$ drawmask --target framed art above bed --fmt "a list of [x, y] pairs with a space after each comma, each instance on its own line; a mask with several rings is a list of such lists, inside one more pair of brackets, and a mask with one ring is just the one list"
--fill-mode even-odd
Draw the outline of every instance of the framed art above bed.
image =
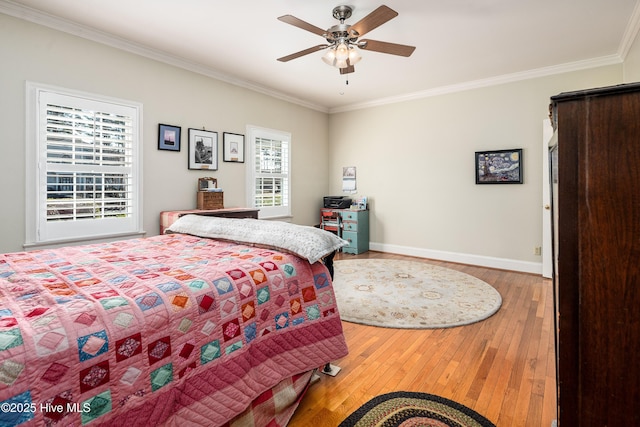
[[206, 170], [218, 170], [218, 132], [188, 128], [189, 140], [189, 169]]
[[159, 124], [158, 137], [158, 150], [180, 151], [181, 137], [181, 127], [163, 124]]
[[223, 132], [223, 162], [231, 162], [244, 163], [244, 135], [226, 132]]

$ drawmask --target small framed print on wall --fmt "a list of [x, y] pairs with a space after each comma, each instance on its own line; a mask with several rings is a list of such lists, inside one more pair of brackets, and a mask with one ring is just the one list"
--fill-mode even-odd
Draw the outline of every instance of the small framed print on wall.
[[180, 151], [181, 133], [181, 127], [163, 124], [159, 124], [158, 143], [158, 150]]
[[475, 153], [476, 184], [523, 184], [522, 149], [510, 149], [508, 150], [482, 151]]
[[206, 170], [218, 170], [218, 165], [217, 151], [218, 143], [218, 133], [216, 132], [189, 128], [189, 169]]
[[232, 133], [224, 132], [223, 135], [223, 162], [233, 162], [244, 163], [244, 135]]

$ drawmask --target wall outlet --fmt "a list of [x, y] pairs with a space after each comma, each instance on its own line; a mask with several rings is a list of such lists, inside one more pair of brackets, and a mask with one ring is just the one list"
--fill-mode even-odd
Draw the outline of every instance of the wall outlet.
[[539, 256], [541, 255], [541, 247], [537, 246], [538, 247], [534, 247], [534, 252], [533, 250], [534, 255]]

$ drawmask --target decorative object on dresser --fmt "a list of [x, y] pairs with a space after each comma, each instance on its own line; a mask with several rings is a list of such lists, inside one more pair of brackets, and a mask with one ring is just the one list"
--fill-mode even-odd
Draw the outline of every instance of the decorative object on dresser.
[[363, 196], [355, 200], [355, 204], [358, 210], [367, 210], [368, 208], [368, 200], [366, 196]]
[[321, 208], [321, 228], [323, 228], [323, 219], [335, 216], [334, 214], [339, 215], [338, 223], [341, 224], [337, 234], [350, 243], [341, 250], [346, 253], [357, 254], [365, 252], [369, 250], [369, 210], [363, 210], [341, 209]]
[[475, 152], [476, 184], [523, 184], [522, 149], [510, 149], [508, 150], [482, 151]]
[[223, 132], [223, 162], [231, 162], [244, 163], [244, 135], [226, 132]]
[[180, 151], [181, 133], [181, 127], [163, 124], [159, 124], [158, 139], [158, 150]]
[[198, 182], [197, 201], [197, 209], [224, 209], [223, 191], [217, 187], [217, 179], [210, 177], [205, 177], [203, 178], [199, 178]]
[[640, 82], [603, 88], [563, 93], [552, 97], [553, 124], [556, 132], [550, 144], [550, 158], [553, 229], [554, 288], [557, 358], [558, 426], [640, 426], [640, 412], [636, 410], [640, 395], [640, 308], [640, 268], [638, 247], [640, 232], [640, 105]]
[[203, 216], [209, 216], [231, 218], [247, 218], [258, 219], [258, 215], [259, 209], [255, 208], [227, 208], [225, 209], [199, 210], [200, 209], [184, 210], [162, 211], [160, 214], [160, 234], [164, 234], [166, 229], [170, 227], [177, 219], [185, 215], [192, 214]]
[[189, 138], [189, 159], [188, 168], [198, 170], [218, 170], [218, 132], [188, 128]]

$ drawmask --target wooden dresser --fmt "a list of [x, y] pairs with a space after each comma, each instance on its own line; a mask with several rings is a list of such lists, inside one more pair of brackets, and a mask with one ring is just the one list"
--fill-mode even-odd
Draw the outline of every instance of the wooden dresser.
[[557, 145], [551, 147], [551, 156], [555, 270], [554, 275], [557, 345], [558, 425], [562, 427], [640, 426], [640, 335], [640, 84], [631, 84], [562, 94], [552, 97], [553, 120], [557, 126]]
[[160, 213], [160, 234], [164, 234], [165, 230], [175, 222], [179, 218], [184, 215], [191, 214], [207, 216], [212, 216], [232, 218], [253, 218], [257, 220], [259, 209], [255, 208], [226, 208], [224, 209], [202, 209], [184, 210], [164, 211]]

